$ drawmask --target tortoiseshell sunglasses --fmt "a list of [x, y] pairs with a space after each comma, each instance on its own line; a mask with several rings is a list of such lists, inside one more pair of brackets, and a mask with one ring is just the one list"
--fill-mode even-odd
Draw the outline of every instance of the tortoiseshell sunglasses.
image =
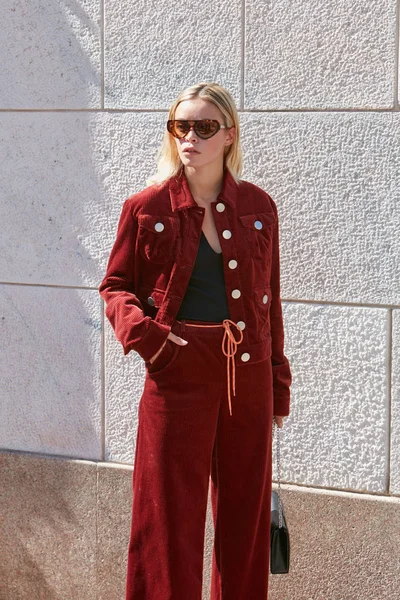
[[180, 139], [185, 137], [189, 132], [192, 126], [193, 126], [195, 133], [202, 139], [208, 139], [212, 137], [221, 129], [228, 129], [228, 127], [222, 125], [216, 120], [211, 119], [193, 120], [185, 120], [180, 119], [176, 120], [167, 120], [167, 129], [173, 136]]

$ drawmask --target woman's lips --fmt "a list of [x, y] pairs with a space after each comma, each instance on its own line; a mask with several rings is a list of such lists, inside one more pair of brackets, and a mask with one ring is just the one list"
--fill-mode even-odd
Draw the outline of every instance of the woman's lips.
[[183, 152], [189, 154], [195, 154], [199, 153], [198, 151], [190, 149], [184, 149]]

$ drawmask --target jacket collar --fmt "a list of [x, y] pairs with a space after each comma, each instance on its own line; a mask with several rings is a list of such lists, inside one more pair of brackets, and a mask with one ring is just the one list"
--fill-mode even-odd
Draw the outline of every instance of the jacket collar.
[[[189, 185], [182, 166], [177, 174], [170, 179], [169, 186], [171, 205], [173, 211], [194, 207], [198, 207], [198, 205], [194, 199], [190, 190]], [[234, 207], [236, 204], [236, 199], [238, 186], [230, 171], [225, 166], [222, 188], [217, 200], [222, 200]]]

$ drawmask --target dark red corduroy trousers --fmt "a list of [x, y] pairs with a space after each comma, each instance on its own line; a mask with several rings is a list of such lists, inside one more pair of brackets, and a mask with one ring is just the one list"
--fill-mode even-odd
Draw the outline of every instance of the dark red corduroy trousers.
[[139, 404], [138, 423], [133, 476], [133, 496], [131, 530], [128, 552], [126, 600], [201, 600], [205, 527], [210, 476], [213, 519], [215, 532], [212, 565], [211, 600], [266, 600], [268, 591], [272, 465], [271, 449], [273, 405], [272, 368], [270, 359], [258, 363], [235, 365], [236, 394], [231, 393], [232, 416], [228, 404], [227, 359], [222, 350], [224, 327], [193, 326], [194, 321], [175, 321], [171, 330], [189, 342], [186, 346], [178, 346], [169, 339], [160, 354], [152, 364], [147, 363], [144, 390]]

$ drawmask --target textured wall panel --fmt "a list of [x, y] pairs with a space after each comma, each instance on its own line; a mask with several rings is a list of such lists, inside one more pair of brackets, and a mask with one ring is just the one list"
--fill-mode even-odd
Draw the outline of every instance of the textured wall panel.
[[[102, 279], [123, 201], [129, 195], [139, 188], [144, 187], [146, 178], [155, 168], [154, 157], [162, 138], [165, 114], [147, 114], [124, 115], [61, 113], [17, 114], [0, 115], [0, 221], [3, 225], [0, 240], [0, 281], [31, 283], [96, 286]], [[148, 131], [152, 132], [150, 140]]]
[[0, 285], [0, 314], [1, 340], [7, 340], [7, 351], [3, 353], [0, 363], [0, 386], [1, 405], [0, 428], [0, 447], [4, 448], [96, 459], [102, 459], [101, 449], [100, 344], [101, 327], [100, 316], [100, 301], [95, 291], [89, 291], [13, 285]]
[[216, 81], [229, 88], [234, 97], [239, 101], [240, 89], [241, 43], [241, 0], [219, 0], [200, 2], [188, 0], [184, 4], [166, 0], [160, 3], [155, 0], [137, 0], [134, 4], [134, 10], [127, 10], [126, 3], [105, 1], [105, 103], [106, 107], [153, 108], [167, 108], [178, 93], [189, 85], [202, 81]]
[[400, 494], [400, 310], [393, 310], [393, 315], [392, 351], [392, 391], [391, 395], [392, 419], [391, 444], [391, 455], [390, 459], [391, 469], [391, 483], [390, 487], [392, 492], [396, 494]]
[[305, 304], [285, 304], [284, 311], [287, 354], [291, 363], [293, 374], [291, 412], [282, 431], [282, 478], [290, 482], [327, 487], [333, 487], [380, 492], [385, 492], [387, 471], [386, 450], [388, 443], [387, 418], [387, 385], [386, 340], [388, 324], [387, 310]]
[[126, 356], [123, 355], [122, 346], [116, 339], [113, 329], [105, 317], [105, 350], [106, 354], [105, 365], [106, 369], [105, 390], [105, 413], [106, 417], [105, 436], [105, 459], [108, 460], [133, 464], [138, 422], [138, 407], [143, 388], [145, 371], [144, 361], [136, 352], [132, 351]]
[[336, 0], [302, 0], [293, 3], [287, 0], [262, 2], [255, 0], [246, 0], [245, 108], [347, 108], [393, 107], [394, 94], [396, 11], [396, 0], [382, 0], [375, 2]]
[[101, 59], [100, 0], [88, 0], [55, 2], [51, 0], [36, 0], [28, 2], [24, 0], [2, 0], [1, 9], [2, 22], [0, 40], [0, 108], [76, 108], [99, 107], [101, 98], [100, 63]]
[[400, 146], [400, 115], [371, 113], [325, 114], [318, 113], [270, 114], [247, 114], [242, 117], [245, 154], [245, 177], [262, 186], [277, 202], [281, 218], [282, 294], [287, 299], [305, 299], [344, 302], [400, 305]]

